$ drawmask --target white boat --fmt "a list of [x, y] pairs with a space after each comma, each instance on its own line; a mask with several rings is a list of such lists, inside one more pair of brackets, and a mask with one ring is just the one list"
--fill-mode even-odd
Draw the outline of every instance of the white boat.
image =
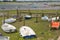
[[27, 26], [22, 26], [19, 30], [20, 35], [24, 38], [29, 38], [36, 37], [36, 33], [29, 27]]
[[31, 19], [31, 16], [29, 15], [25, 15], [25, 19]]
[[43, 20], [48, 20], [48, 16], [44, 16], [40, 18]]
[[59, 19], [59, 15], [58, 17], [54, 17], [50, 18], [48, 16], [44, 16], [40, 18], [45, 21], [45, 20], [50, 21], [60, 20]]
[[10, 24], [4, 23], [1, 27], [4, 32], [15, 32], [16, 31], [16, 27]]
[[51, 17], [53, 18], [49, 18], [48, 21], [52, 21], [59, 20], [59, 17]]
[[3, 24], [5, 20], [5, 23], [12, 23], [16, 21], [16, 19], [14, 18], [8, 18], [10, 19], [6, 19], [2, 21]]
[[10, 37], [6, 36], [0, 36], [0, 40], [10, 40]]

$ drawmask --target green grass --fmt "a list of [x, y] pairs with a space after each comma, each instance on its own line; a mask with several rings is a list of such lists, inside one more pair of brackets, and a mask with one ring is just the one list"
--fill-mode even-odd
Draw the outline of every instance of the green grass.
[[[0, 4], [8, 4], [19, 3], [17, 4], [22, 3], [23, 4], [24, 3], [28, 3], [26, 2], [15, 2], [15, 0], [12, 1], [14, 2], [0, 2]], [[30, 3], [32, 2], [27, 2]]]
[[[29, 13], [29, 12], [32, 13], [58, 13], [56, 12], [60, 13], [60, 10], [29, 10], [31, 11], [27, 10], [19, 10], [18, 12], [20, 13], [24, 13], [22, 12]], [[0, 12], [5, 12], [5, 13], [9, 12], [9, 14], [16, 14], [17, 12], [16, 10], [6, 10], [4, 11], [0, 10]]]
[[[56, 37], [60, 35], [60, 30], [58, 30], [50, 31], [49, 24], [50, 23], [46, 21], [42, 21], [39, 17], [38, 19], [38, 23], [35, 23], [36, 19], [37, 18], [33, 18], [29, 20], [25, 20], [25, 25], [30, 27], [35, 31], [37, 38], [28, 39], [31, 40], [44, 40], [53, 39], [51, 38], [55, 39], [58, 38]], [[20, 36], [19, 31], [19, 29], [22, 25], [23, 27], [24, 22], [23, 24], [24, 21], [20, 22], [18, 21], [14, 23], [11, 24], [13, 25], [17, 28], [17, 32], [15, 33], [9, 33], [9, 34], [4, 32], [0, 27], [0, 31], [4, 36], [9, 36], [10, 38], [10, 40], [25, 40]], [[33, 13], [37, 12], [35, 13], [39, 12], [42, 12], [42, 11], [37, 10], [35, 11], [36, 10], [31, 10], [32, 14]], [[16, 10], [10, 10], [9, 13], [10, 14], [16, 13]], [[43, 12], [50, 12], [56, 12], [56, 10], [52, 10], [50, 11], [46, 10], [44, 11], [43, 9]], [[0, 17], [0, 26], [3, 24], [1, 22], [2, 20], [4, 18]], [[23, 11], [27, 12], [29, 11], [25, 10]], [[23, 10], [20, 10], [21, 13]], [[58, 12], [60, 11], [59, 9]], [[2, 12], [1, 10], [0, 12]], [[42, 33], [43, 33], [43, 34], [42, 35]]]
[[8, 4], [6, 3], [10, 4], [13, 3], [17, 3], [15, 2], [0, 2], [0, 4]]
[[[56, 37], [56, 36], [60, 35], [60, 30], [50, 31], [49, 24], [49, 22], [40, 20], [40, 18], [38, 19], [38, 23], [35, 23], [35, 18], [33, 18], [29, 20], [25, 20], [25, 25], [31, 27], [35, 32], [37, 36], [37, 38], [29, 39], [30, 40], [49, 40], [47, 39], [51, 38], [55, 39]], [[11, 24], [14, 25], [16, 27], [18, 32], [14, 33], [9, 33], [9, 34], [4, 32], [4, 31], [1, 30], [1, 28], [0, 28], [0, 32], [5, 36], [9, 36], [10, 38], [10, 40], [25, 40], [20, 36], [19, 31], [19, 29], [22, 25], [23, 27], [23, 21], [21, 22], [17, 21], [17, 22]], [[0, 21], [0, 25], [1, 27], [1, 23]], [[42, 34], [43, 31], [44, 34]], [[0, 20], [1, 22], [1, 17]]]

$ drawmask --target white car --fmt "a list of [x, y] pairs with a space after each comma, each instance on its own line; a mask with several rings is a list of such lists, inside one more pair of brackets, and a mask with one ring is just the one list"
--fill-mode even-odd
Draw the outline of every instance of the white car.
[[36, 37], [36, 34], [30, 27], [26, 26], [22, 26], [19, 30], [20, 35], [24, 38], [30, 38], [28, 37], [32, 38], [30, 37]]
[[16, 31], [16, 27], [10, 24], [4, 23], [1, 27], [4, 32], [15, 32]]
[[16, 21], [16, 19], [14, 18], [8, 18], [10, 19], [6, 19], [2, 21], [4, 23], [5, 20], [5, 23], [12, 23]]

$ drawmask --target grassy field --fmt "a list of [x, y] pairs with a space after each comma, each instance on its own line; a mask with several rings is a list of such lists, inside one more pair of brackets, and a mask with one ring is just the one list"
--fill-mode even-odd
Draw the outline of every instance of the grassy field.
[[22, 4], [25, 3], [34, 3], [32, 2], [15, 2], [16, 1], [14, 0], [14, 2], [4, 2], [0, 2], [0, 4], [10, 4], [19, 3], [17, 4], [22, 3]]
[[[51, 31], [49, 25], [50, 23], [47, 21], [42, 21], [39, 17], [38, 19], [38, 23], [35, 23], [36, 19], [37, 18], [33, 18], [29, 20], [25, 20], [25, 25], [30, 27], [35, 31], [37, 38], [27, 39], [30, 40], [52, 40], [52, 39], [56, 40], [59, 35], [60, 37], [60, 30], [57, 30]], [[17, 21], [14, 23], [11, 24], [13, 25], [17, 28], [17, 32], [15, 33], [9, 33], [9, 34], [4, 32], [0, 27], [0, 31], [4, 36], [9, 36], [10, 38], [10, 40], [25, 40], [20, 36], [19, 31], [19, 29], [22, 25], [23, 27], [24, 21], [18, 22], [20, 21]], [[36, 12], [37, 14], [37, 12], [42, 13], [42, 12], [42, 11], [37, 10], [38, 11], [35, 11], [35, 10], [30, 12], [35, 13]], [[54, 11], [50, 10], [52, 11], [45, 10], [45, 11], [43, 9], [43, 12], [52, 12], [57, 12], [53, 10]], [[14, 11], [9, 11], [10, 14], [15, 13], [16, 13], [16, 10], [12, 10]], [[4, 17], [0, 17], [0, 26], [3, 24], [1, 22], [3, 18]], [[23, 10], [26, 12], [28, 10]], [[58, 12], [60, 11], [59, 9]], [[22, 11], [22, 10], [21, 9], [21, 11]]]
[[[47, 40], [51, 38], [52, 40], [52, 38], [55, 39], [59, 34], [60, 36], [60, 30], [50, 31], [49, 24], [49, 22], [45, 21], [45, 22], [41, 20], [40, 19], [39, 17], [38, 23], [35, 23], [35, 18], [31, 18], [33, 19], [27, 20], [25, 21], [25, 25], [30, 27], [36, 32], [37, 38], [29, 39], [30, 40]], [[24, 40], [19, 34], [19, 29], [22, 25], [23, 27], [23, 20], [22, 22], [16, 21], [18, 22], [12, 23], [12, 25], [16, 26], [18, 32], [14, 33], [9, 33], [9, 34], [2, 31], [0, 27], [0, 32], [5, 36], [9, 36], [10, 38], [10, 40]], [[1, 26], [1, 22], [0, 24]], [[42, 33], [43, 33], [43, 34], [42, 35]]]

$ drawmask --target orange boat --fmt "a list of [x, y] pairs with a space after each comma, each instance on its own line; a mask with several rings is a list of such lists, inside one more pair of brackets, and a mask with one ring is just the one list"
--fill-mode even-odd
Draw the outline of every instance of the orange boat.
[[54, 22], [54, 20], [51, 24], [52, 28], [54, 28], [58, 29], [60, 25], [60, 22]]

